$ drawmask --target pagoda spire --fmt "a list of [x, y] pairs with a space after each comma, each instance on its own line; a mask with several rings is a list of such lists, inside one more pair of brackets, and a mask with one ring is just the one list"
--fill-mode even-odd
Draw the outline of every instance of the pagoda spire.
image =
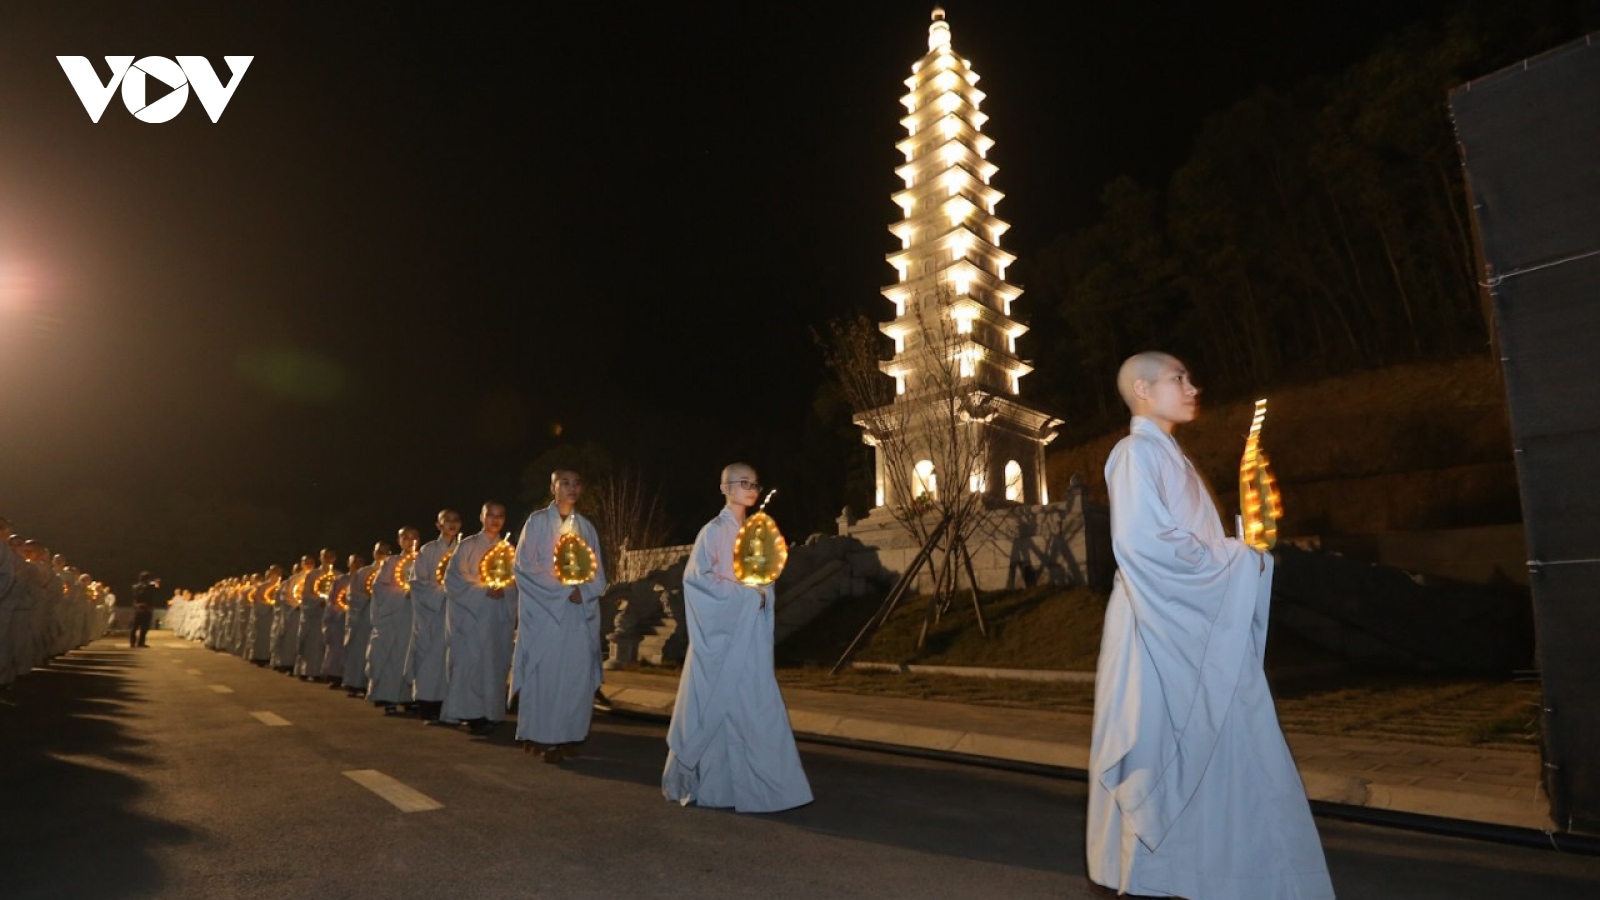
[[878, 328], [895, 342], [893, 356], [877, 364], [895, 383], [892, 403], [857, 413], [855, 420], [876, 456], [876, 506], [905, 509], [922, 495], [954, 490], [980, 494], [990, 503], [1047, 504], [1044, 451], [1062, 421], [1021, 401], [1021, 380], [1032, 368], [1018, 356], [1016, 342], [1028, 329], [1012, 316], [1012, 304], [1023, 292], [1005, 279], [1015, 257], [1000, 246], [1009, 225], [995, 214], [1003, 195], [992, 183], [998, 167], [987, 158], [995, 141], [982, 131], [989, 117], [980, 109], [986, 97], [971, 61], [956, 53], [944, 9], [935, 6], [928, 26], [926, 54], [912, 64], [900, 102], [905, 136], [896, 145], [905, 161], [894, 170], [905, 186], [890, 196], [901, 216], [887, 228], [900, 241], [900, 249], [885, 256], [897, 277], [880, 291], [893, 305], [892, 317]]
[[883, 372], [895, 378], [897, 396], [917, 391], [916, 353], [908, 352], [907, 340], [921, 328], [919, 316], [942, 315], [954, 329], [962, 376], [971, 378], [974, 385], [1006, 396], [1019, 394], [1021, 378], [1032, 369], [1016, 355], [1015, 340], [1028, 329], [1011, 317], [1011, 304], [1023, 291], [1005, 281], [1006, 270], [1016, 257], [1001, 249], [1001, 238], [1010, 225], [994, 214], [1003, 194], [991, 185], [997, 167], [986, 158], [995, 141], [981, 132], [988, 118], [979, 108], [985, 97], [971, 63], [953, 51], [950, 27], [942, 8], [934, 7], [928, 31], [928, 52], [912, 66], [901, 103], [907, 113], [900, 121], [907, 134], [897, 145], [906, 161], [895, 170], [906, 186], [891, 196], [902, 216], [887, 229], [901, 240], [901, 250], [886, 257], [898, 280], [881, 291], [894, 305], [894, 318], [880, 328], [897, 343], [895, 357], [883, 363]]

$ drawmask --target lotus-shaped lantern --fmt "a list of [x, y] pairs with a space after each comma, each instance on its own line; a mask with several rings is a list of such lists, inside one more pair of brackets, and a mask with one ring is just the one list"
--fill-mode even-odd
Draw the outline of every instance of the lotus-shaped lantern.
[[450, 549], [442, 556], [437, 565], [434, 574], [436, 584], [440, 586], [444, 586], [447, 573], [456, 551], [456, 546], [452, 545]]
[[563, 585], [573, 586], [587, 583], [593, 580], [598, 570], [598, 559], [592, 547], [580, 536], [574, 532], [569, 531], [561, 534], [555, 544], [553, 566], [558, 577]]
[[478, 568], [479, 580], [486, 586], [492, 589], [502, 589], [514, 583], [514, 569], [515, 549], [507, 537], [502, 537], [501, 541], [494, 545], [482, 559]]
[[397, 562], [393, 574], [394, 583], [403, 590], [409, 590], [409, 573], [418, 555], [416, 551], [410, 551], [403, 554]]
[[317, 597], [325, 601], [329, 599], [333, 585], [338, 577], [338, 572], [330, 566], [320, 571], [313, 582], [313, 591]]
[[775, 492], [771, 491], [756, 512], [748, 517], [737, 533], [734, 545], [733, 564], [735, 579], [749, 586], [761, 587], [775, 582], [781, 574], [788, 557], [787, 545], [775, 521], [763, 511]]

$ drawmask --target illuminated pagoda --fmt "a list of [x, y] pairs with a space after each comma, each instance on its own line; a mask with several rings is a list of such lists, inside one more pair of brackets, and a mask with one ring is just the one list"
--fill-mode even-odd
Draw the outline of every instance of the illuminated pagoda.
[[[1015, 257], [1000, 247], [1009, 225], [994, 214], [1003, 194], [990, 183], [998, 167], [986, 158], [995, 141], [981, 132], [988, 118], [979, 108], [985, 96], [971, 62], [955, 53], [944, 11], [936, 6], [928, 30], [928, 53], [912, 65], [903, 98], [905, 138], [896, 145], [906, 161], [895, 170], [905, 187], [891, 196], [903, 216], [888, 228], [900, 241], [901, 249], [886, 256], [898, 279], [881, 292], [893, 304], [894, 318], [879, 327], [895, 344], [894, 355], [880, 366], [894, 381], [894, 405], [856, 416], [865, 442], [876, 448], [876, 505], [898, 506], [916, 498], [897, 497], [896, 478], [887, 476], [885, 454], [892, 445], [918, 455], [918, 436], [903, 433], [900, 440], [885, 440], [884, 430], [928, 428], [929, 417], [915, 415], [916, 405], [932, 402], [930, 391], [949, 397], [953, 377], [981, 414], [964, 422], [965, 427], [990, 429], [983, 437], [985, 461], [977, 462], [977, 472], [935, 472], [937, 452], [911, 463], [914, 477], [897, 479], [918, 494], [956, 487], [984, 493], [994, 500], [1030, 504], [1047, 503], [1044, 449], [1062, 422], [1025, 404], [1019, 397], [1021, 380], [1032, 368], [1017, 355], [1016, 342], [1028, 329], [1012, 317], [1012, 304], [1023, 292], [1004, 278]], [[926, 368], [945, 363], [949, 365], [931, 378]]]

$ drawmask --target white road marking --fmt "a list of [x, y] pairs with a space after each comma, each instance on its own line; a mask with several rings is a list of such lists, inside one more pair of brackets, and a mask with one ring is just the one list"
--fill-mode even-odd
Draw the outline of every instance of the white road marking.
[[274, 713], [267, 711], [254, 711], [249, 714], [267, 726], [288, 726], [292, 724], [289, 721]]
[[201, 675], [201, 670], [193, 668], [185, 669], [185, 674], [192, 675]]
[[381, 797], [403, 812], [417, 812], [443, 808], [442, 804], [392, 778], [376, 770], [353, 770], [342, 773], [347, 777]]
[[210, 685], [210, 689], [219, 694], [230, 694], [234, 693], [233, 689], [225, 685], [216, 684]]

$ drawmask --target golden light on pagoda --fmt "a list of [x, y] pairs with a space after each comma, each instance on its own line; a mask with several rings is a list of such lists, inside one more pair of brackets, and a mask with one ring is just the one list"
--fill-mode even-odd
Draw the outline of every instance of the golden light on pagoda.
[[484, 585], [492, 589], [502, 589], [514, 583], [514, 570], [515, 548], [504, 536], [480, 561], [478, 569], [479, 579]]
[[1278, 535], [1278, 522], [1282, 516], [1281, 498], [1265, 451], [1260, 444], [1260, 433], [1265, 420], [1267, 400], [1259, 398], [1256, 402], [1253, 420], [1248, 434], [1240, 469], [1241, 540], [1255, 548], [1264, 551], [1274, 548]]
[[788, 550], [786, 542], [773, 519], [763, 511], [776, 491], [771, 491], [756, 513], [746, 519], [735, 537], [733, 560], [735, 578], [743, 584], [760, 587], [773, 583], [779, 578], [787, 562]]

